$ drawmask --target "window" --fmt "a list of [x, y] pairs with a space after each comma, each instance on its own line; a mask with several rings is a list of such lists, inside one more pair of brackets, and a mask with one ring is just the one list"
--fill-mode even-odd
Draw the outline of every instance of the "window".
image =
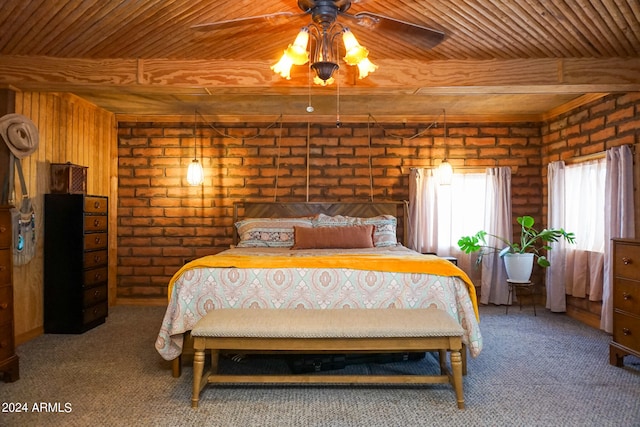
[[[480, 230], [486, 230], [500, 234], [493, 220], [509, 213], [499, 210], [508, 204], [510, 212], [510, 200], [505, 200], [510, 192], [511, 175], [508, 168], [489, 168], [485, 173], [454, 173], [451, 185], [438, 185], [437, 171], [418, 169], [412, 169], [410, 181], [410, 214], [409, 247], [423, 253], [434, 252], [441, 256], [453, 256], [458, 258], [458, 265], [475, 283], [482, 283], [482, 302], [486, 304], [490, 303], [503, 304], [507, 302], [508, 291], [505, 280], [500, 279], [494, 281], [495, 275], [503, 275], [503, 269], [496, 258], [485, 263], [482, 269], [474, 268], [477, 256], [464, 254], [458, 247], [457, 243], [461, 236], [474, 234]], [[506, 227], [510, 229], [510, 222]], [[487, 280], [482, 278], [486, 274]]]
[[606, 159], [599, 159], [563, 166], [559, 164], [550, 164], [550, 170], [557, 171], [550, 174], [550, 186], [560, 191], [550, 191], [549, 209], [554, 215], [556, 226], [561, 226], [576, 235], [576, 244], [561, 245], [550, 254], [553, 258], [552, 264], [564, 263], [563, 268], [547, 271], [547, 284], [552, 291], [556, 303], [551, 305], [552, 310], [561, 311], [565, 309], [564, 298], [559, 298], [560, 293], [580, 298], [587, 298], [592, 301], [601, 301], [603, 296], [605, 245], [605, 207]]
[[438, 254], [446, 254], [459, 252], [457, 243], [461, 236], [474, 234], [484, 228], [484, 224], [486, 173], [470, 173], [464, 174], [454, 173], [452, 178], [451, 185], [443, 185], [437, 187], [438, 207]]
[[567, 165], [565, 171], [565, 228], [569, 231], [574, 232], [578, 237], [576, 241], [575, 249], [587, 251], [604, 253], [605, 246], [604, 235], [605, 189], [606, 171], [606, 158], [582, 163]]

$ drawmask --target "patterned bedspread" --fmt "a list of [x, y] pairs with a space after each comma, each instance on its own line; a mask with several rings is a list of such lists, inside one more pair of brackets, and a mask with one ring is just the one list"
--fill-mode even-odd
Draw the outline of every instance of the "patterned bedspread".
[[[192, 329], [196, 322], [210, 310], [222, 308], [309, 308], [316, 309], [371, 308], [408, 309], [434, 306], [447, 312], [460, 322], [465, 331], [463, 339], [473, 357], [477, 356], [482, 348], [482, 338], [479, 327], [474, 293], [470, 296], [468, 285], [460, 277], [410, 272], [380, 271], [351, 268], [314, 267], [238, 268], [234, 266], [207, 267], [201, 262], [182, 269], [174, 277], [170, 287], [169, 302], [155, 346], [162, 357], [167, 360], [175, 359], [182, 353], [183, 333]], [[281, 248], [236, 248], [225, 251], [218, 255], [274, 257], [312, 257], [320, 254], [341, 257], [358, 255], [373, 256], [414, 255], [424, 257], [401, 246], [396, 247], [352, 250], [305, 250], [293, 251]]]

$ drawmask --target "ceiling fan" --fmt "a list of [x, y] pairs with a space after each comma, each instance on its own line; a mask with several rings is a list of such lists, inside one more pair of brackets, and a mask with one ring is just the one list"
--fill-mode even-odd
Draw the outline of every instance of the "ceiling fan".
[[338, 36], [342, 36], [345, 54], [343, 59], [348, 65], [358, 65], [360, 79], [364, 78], [378, 67], [368, 60], [368, 50], [359, 44], [349, 27], [338, 21], [338, 17], [352, 25], [375, 31], [390, 32], [411, 36], [413, 45], [421, 49], [430, 49], [439, 44], [446, 37], [443, 32], [386, 16], [370, 12], [346, 13], [351, 6], [352, 0], [298, 0], [298, 6], [303, 13], [281, 12], [226, 20], [196, 25], [191, 28], [208, 31], [263, 22], [273, 23], [292, 22], [299, 18], [310, 14], [312, 22], [301, 29], [295, 40], [284, 52], [283, 56], [278, 63], [270, 68], [285, 78], [290, 79], [290, 70], [292, 65], [303, 65], [310, 61], [310, 67], [315, 73], [314, 82], [323, 85], [330, 84], [333, 80], [333, 74], [338, 68], [338, 45], [336, 41]]

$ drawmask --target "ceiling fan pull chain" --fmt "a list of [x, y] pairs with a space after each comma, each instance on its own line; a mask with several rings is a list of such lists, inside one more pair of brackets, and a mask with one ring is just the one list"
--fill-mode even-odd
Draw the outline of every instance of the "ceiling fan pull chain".
[[336, 92], [337, 96], [336, 97], [336, 128], [340, 128], [342, 124], [340, 120], [340, 78], [339, 73], [340, 75], [340, 71], [339, 69], [337, 70], [338, 76], [337, 74]]

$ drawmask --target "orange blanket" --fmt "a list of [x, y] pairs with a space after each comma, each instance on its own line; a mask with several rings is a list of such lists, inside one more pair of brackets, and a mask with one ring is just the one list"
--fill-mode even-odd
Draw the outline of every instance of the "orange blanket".
[[172, 278], [169, 284], [169, 296], [171, 296], [173, 286], [178, 277], [186, 270], [205, 267], [232, 268], [337, 268], [357, 270], [383, 271], [405, 273], [417, 273], [458, 277], [466, 283], [477, 320], [479, 316], [475, 288], [466, 273], [450, 262], [436, 256], [428, 255], [365, 254], [341, 255], [325, 255], [296, 257], [275, 255], [270, 256], [228, 255], [222, 254], [206, 256], [192, 261], [184, 265]]

